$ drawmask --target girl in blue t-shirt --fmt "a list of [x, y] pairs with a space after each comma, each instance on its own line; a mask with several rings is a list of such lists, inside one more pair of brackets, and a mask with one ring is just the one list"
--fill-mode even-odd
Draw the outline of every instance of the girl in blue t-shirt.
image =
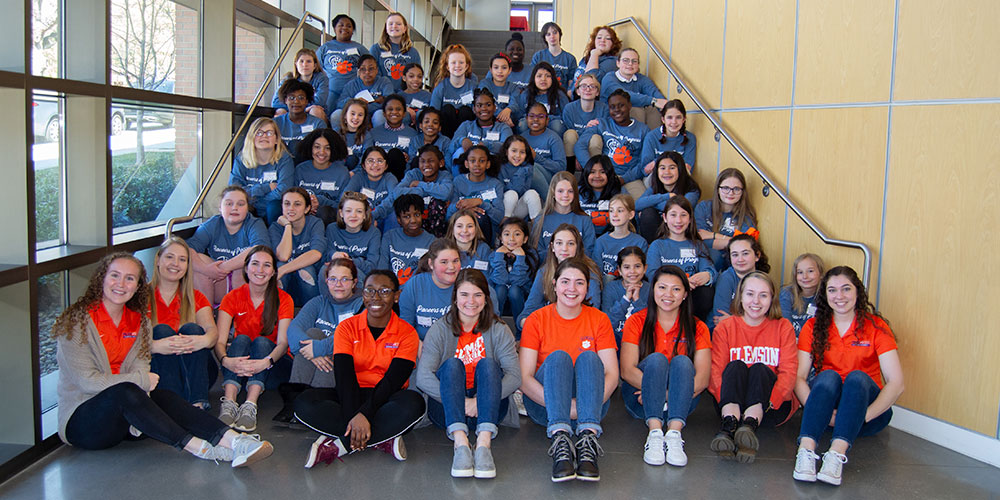
[[529, 84], [532, 67], [524, 64], [525, 48], [522, 34], [515, 31], [504, 45], [504, 52], [509, 56], [510, 61], [511, 72], [507, 80], [515, 85], [522, 93]]
[[456, 130], [452, 137], [450, 153], [447, 155], [454, 174], [457, 175], [462, 162], [456, 161], [461, 157], [474, 145], [480, 144], [485, 146], [491, 154], [496, 155], [500, 153], [502, 143], [514, 132], [506, 125], [498, 121], [495, 114], [496, 106], [495, 97], [488, 88], [478, 88], [473, 91], [474, 99], [473, 110], [476, 119], [463, 122]]
[[[308, 48], [302, 48], [296, 54], [295, 62], [292, 71], [285, 74], [282, 79], [282, 83], [293, 78], [312, 86], [314, 92], [313, 97], [306, 107], [308, 113], [325, 121], [327, 114], [325, 110], [329, 88], [329, 80], [326, 74], [321, 70], [319, 59], [315, 51]], [[288, 108], [284, 103], [276, 89], [275, 93], [272, 99], [271, 107], [276, 109], [275, 118], [287, 112]]]
[[536, 102], [530, 105], [526, 115], [527, 133], [523, 136], [533, 151], [534, 166], [531, 183], [531, 187], [537, 191], [544, 191], [554, 174], [566, 170], [566, 153], [564, 149], [562, 137], [548, 127], [549, 117], [544, 104], [540, 102]]
[[348, 150], [348, 156], [344, 163], [349, 169], [353, 169], [359, 165], [359, 158], [365, 147], [367, 135], [372, 127], [365, 101], [357, 99], [350, 99], [346, 103], [337, 125]]
[[325, 235], [327, 240], [327, 252], [324, 258], [325, 262], [338, 258], [348, 258], [353, 261], [358, 271], [360, 281], [376, 268], [379, 258], [379, 250], [381, 246], [381, 232], [374, 225], [370, 205], [367, 197], [361, 193], [348, 191], [342, 195], [338, 209], [336, 222], [327, 226]]
[[531, 189], [530, 185], [534, 169], [534, 162], [533, 151], [525, 138], [519, 135], [512, 135], [506, 139], [502, 147], [500, 158], [501, 165], [499, 177], [505, 187], [504, 196], [504, 216], [509, 217], [527, 218], [534, 221], [541, 212], [541, 201], [538, 191]]
[[450, 217], [447, 231], [445, 238], [452, 241], [458, 246], [461, 260], [462, 268], [474, 268], [486, 273], [488, 269], [489, 258], [492, 251], [478, 222], [477, 214], [470, 209], [461, 209]]
[[263, 117], [255, 120], [249, 128], [242, 150], [234, 159], [228, 184], [242, 187], [249, 193], [251, 206], [257, 215], [270, 225], [281, 213], [280, 194], [294, 183], [294, 161], [281, 140], [280, 131], [275, 122], [269, 118]]
[[462, 158], [463, 167], [460, 175], [455, 178], [452, 196], [452, 202], [448, 210], [449, 216], [458, 210], [470, 209], [477, 215], [477, 219], [487, 241], [492, 240], [494, 232], [493, 227], [503, 219], [503, 186], [496, 176], [499, 170], [499, 164], [484, 145], [474, 145]]
[[634, 246], [629, 246], [621, 249], [617, 256], [617, 265], [621, 272], [616, 278], [606, 282], [602, 295], [602, 308], [606, 313], [611, 321], [619, 347], [621, 346], [622, 330], [627, 319], [633, 314], [646, 308], [650, 286], [645, 279], [646, 265], [646, 255], [640, 247]]
[[797, 337], [804, 323], [816, 315], [816, 306], [814, 302], [819, 283], [825, 272], [825, 266], [823, 260], [817, 255], [810, 253], [804, 253], [795, 258], [793, 262], [790, 284], [781, 289], [779, 297], [783, 317], [787, 318], [792, 324]]
[[738, 234], [747, 233], [758, 237], [759, 233], [756, 227], [756, 212], [750, 201], [746, 191], [746, 179], [740, 170], [733, 168], [726, 168], [718, 175], [713, 192], [712, 199], [698, 203], [694, 212], [694, 216], [700, 236], [709, 247], [712, 260], [717, 269], [722, 270], [730, 266], [724, 252], [732, 236]]
[[441, 111], [442, 117], [442, 130], [445, 136], [452, 137], [461, 123], [475, 118], [472, 108], [473, 100], [473, 91], [476, 87], [477, 81], [472, 74], [472, 61], [471, 56], [464, 46], [457, 43], [446, 48], [441, 57], [441, 61], [430, 104]]
[[322, 257], [326, 250], [325, 226], [321, 220], [309, 214], [311, 207], [309, 194], [303, 188], [293, 187], [286, 190], [282, 196], [282, 205], [283, 213], [269, 229], [271, 244], [277, 258], [277, 277], [283, 289], [292, 296], [294, 303], [303, 304], [319, 294], [317, 279]]
[[646, 240], [634, 232], [632, 221], [635, 215], [635, 208], [634, 201], [628, 193], [623, 193], [613, 196], [609, 202], [608, 221], [612, 229], [596, 239], [594, 259], [602, 269], [603, 274], [607, 276], [618, 276], [618, 253], [627, 246], [637, 246], [645, 252], [648, 248], [648, 244]]
[[572, 224], [581, 233], [582, 248], [583, 254], [589, 257], [594, 255], [595, 232], [591, 217], [581, 208], [577, 183], [574, 175], [566, 171], [562, 171], [553, 176], [541, 214], [533, 225], [532, 240], [532, 246], [536, 248], [540, 256], [546, 254], [549, 242], [557, 227], [564, 223]]
[[572, 93], [580, 77], [584, 74], [593, 74], [600, 83], [605, 74], [616, 71], [616, 59], [622, 45], [614, 29], [609, 26], [597, 26], [592, 31], [585, 49], [573, 76], [573, 82], [570, 82], [569, 89]]
[[647, 256], [647, 277], [651, 276], [660, 267], [668, 264], [678, 266], [688, 275], [694, 307], [694, 314], [704, 321], [708, 321], [708, 316], [714, 300], [714, 285], [718, 274], [709, 257], [708, 248], [699, 235], [695, 224], [692, 206], [684, 196], [674, 196], [667, 201], [663, 213], [660, 232], [661, 238], [651, 242]]
[[532, 71], [528, 86], [521, 94], [518, 100], [519, 108], [521, 114], [518, 125], [518, 130], [525, 133], [528, 129], [526, 115], [534, 104], [539, 103], [543, 105], [549, 117], [547, 126], [561, 138], [565, 128], [562, 119], [562, 114], [569, 101], [556, 76], [555, 71], [549, 63], [543, 61], [537, 64]]
[[371, 115], [373, 126], [380, 126], [384, 120], [381, 106], [387, 96], [393, 94], [395, 90], [391, 81], [387, 78], [379, 75], [375, 56], [365, 53], [358, 60], [357, 77], [348, 82], [342, 89], [338, 103], [338, 110], [331, 112], [331, 121], [338, 121], [346, 102], [351, 99], [358, 99], [365, 102]]
[[543, 61], [552, 65], [555, 70], [557, 78], [562, 88], [568, 88], [577, 64], [576, 58], [568, 52], [563, 50], [561, 46], [561, 39], [563, 35], [561, 28], [557, 23], [549, 21], [542, 26], [541, 35], [547, 47], [536, 52], [531, 59], [531, 67]]
[[[383, 149], [376, 146], [372, 146], [366, 149], [361, 158], [362, 171], [354, 175], [345, 190], [359, 192], [368, 198], [372, 206], [377, 206], [399, 182], [392, 174], [387, 172], [388, 162], [388, 155]], [[384, 230], [383, 221], [376, 220]]]
[[636, 202], [636, 208], [639, 213], [639, 233], [650, 242], [654, 240], [661, 224], [662, 214], [665, 209], [666, 201], [675, 196], [682, 196], [688, 199], [692, 206], [697, 205], [701, 193], [698, 185], [683, 165], [683, 159], [680, 154], [673, 151], [665, 151], [659, 155], [655, 161], [655, 175], [651, 176], [650, 185]]
[[379, 75], [388, 78], [393, 84], [394, 90], [401, 90], [404, 86], [404, 68], [409, 64], [415, 63], [419, 64], [421, 60], [420, 55], [410, 39], [408, 22], [401, 13], [395, 12], [388, 15], [379, 42], [370, 48], [370, 53], [376, 57]]
[[414, 130], [403, 123], [406, 109], [405, 99], [400, 94], [393, 94], [385, 97], [382, 106], [384, 122], [380, 125], [375, 125], [368, 135], [367, 142], [369, 146], [377, 146], [383, 148], [388, 153], [388, 169], [397, 179], [401, 179], [405, 173], [409, 159], [408, 153], [410, 145], [417, 135]]
[[581, 208], [590, 216], [594, 226], [596, 236], [603, 235], [610, 227], [608, 216], [610, 208], [610, 200], [615, 196], [621, 193], [622, 187], [620, 180], [614, 171], [610, 158], [603, 155], [596, 155], [589, 160], [583, 170], [579, 189]]
[[509, 56], [501, 52], [494, 55], [490, 60], [490, 77], [482, 80], [478, 87], [490, 90], [496, 101], [496, 120], [510, 127], [515, 127], [513, 112], [521, 91], [517, 84], [508, 80], [511, 71], [510, 66], [511, 62]]
[[403, 74], [404, 87], [400, 93], [405, 98], [407, 109], [406, 124], [415, 126], [419, 124], [418, 115], [422, 110], [430, 106], [431, 98], [431, 93], [424, 89], [423, 79], [424, 77], [424, 70], [420, 64], [411, 62], [404, 67]]
[[644, 166], [644, 173], [648, 175], [652, 171], [654, 159], [666, 151], [675, 151], [683, 156], [685, 166], [690, 174], [693, 170], [696, 159], [696, 136], [691, 132], [686, 130], [686, 109], [682, 101], [678, 99], [673, 99], [666, 102], [660, 113], [662, 125], [647, 133], [643, 140], [641, 161]]
[[351, 39], [356, 29], [356, 24], [352, 17], [345, 14], [338, 14], [331, 22], [332, 30], [335, 35], [335, 39], [327, 41], [316, 51], [323, 69], [329, 80], [329, 90], [327, 98], [327, 113], [331, 114], [338, 109], [337, 104], [340, 100], [340, 95], [345, 85], [357, 76], [358, 62], [361, 55], [368, 54], [368, 49]]
[[525, 247], [529, 233], [527, 221], [516, 217], [507, 217], [501, 223], [499, 229], [500, 235], [497, 245], [497, 250], [490, 254], [488, 272], [489, 280], [497, 295], [498, 311], [502, 314], [509, 314], [515, 318], [520, 316], [529, 292], [533, 276], [538, 268], [538, 259], [534, 252]]
[[300, 154], [312, 158], [297, 165], [295, 171], [295, 185], [306, 190], [310, 196], [311, 214], [320, 218], [326, 225], [335, 221], [337, 207], [341, 195], [350, 179], [350, 174], [344, 164], [347, 154], [347, 147], [342, 138], [329, 128], [321, 128], [308, 134], [299, 145]]

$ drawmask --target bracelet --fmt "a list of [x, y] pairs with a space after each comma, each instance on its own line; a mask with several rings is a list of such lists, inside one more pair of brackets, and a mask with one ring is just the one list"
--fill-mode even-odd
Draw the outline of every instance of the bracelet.
[[269, 364], [268, 369], [272, 368], [274, 365], [274, 361], [272, 357], [268, 356], [266, 359], [268, 360]]
[[222, 365], [224, 361], [228, 356], [226, 355], [224, 355], [220, 358], [219, 363], [221, 365]]

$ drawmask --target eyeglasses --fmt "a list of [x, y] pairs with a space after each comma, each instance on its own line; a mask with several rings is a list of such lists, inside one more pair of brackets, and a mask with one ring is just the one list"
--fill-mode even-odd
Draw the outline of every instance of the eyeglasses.
[[621, 63], [628, 64], [637, 64], [640, 62], [639, 59], [638, 59], [623, 58], [619, 60]]
[[298, 95], [291, 95], [286, 97], [285, 101], [299, 102], [303, 102], [307, 101], [307, 100], [306, 96]]
[[579, 89], [584, 90], [597, 90], [599, 86], [592, 84], [582, 84], [578, 86]]
[[391, 296], [391, 294], [395, 292], [395, 290], [387, 288], [376, 289], [374, 288], [367, 287], [362, 290], [363, 296], [369, 298], [373, 298], [376, 294], [383, 299]]
[[738, 194], [742, 193], [743, 189], [742, 187], [738, 187], [720, 186], [719, 191], [726, 194]]
[[272, 137], [276, 135], [274, 131], [272, 130], [260, 130], [255, 133], [255, 137]]
[[541, 113], [542, 114], [536, 113], [531, 113], [527, 114], [527, 119], [543, 119], [547, 117], [547, 114]]
[[354, 278], [348, 277], [343, 277], [339, 278], [333, 277], [327, 277], [326, 282], [332, 284], [347, 284], [355, 280]]
[[381, 158], [369, 158], [365, 160], [365, 164], [372, 165], [384, 165], [387, 163], [385, 159]]

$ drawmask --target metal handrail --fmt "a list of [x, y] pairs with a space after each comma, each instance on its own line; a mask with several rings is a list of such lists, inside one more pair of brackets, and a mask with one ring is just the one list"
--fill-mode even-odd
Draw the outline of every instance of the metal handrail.
[[170, 238], [174, 224], [192, 221], [208, 194], [209, 190], [216, 180], [223, 166], [227, 164], [237, 140], [243, 133], [269, 84], [275, 76], [281, 63], [289, 51], [292, 44], [303, 30], [306, 22], [310, 18], [319, 21], [323, 27], [322, 32], [322, 40], [326, 41], [327, 31], [326, 23], [324, 19], [309, 12], [305, 12], [299, 21], [294, 30], [282, 49], [278, 57], [251, 103], [240, 126], [230, 140], [225, 150], [209, 177], [203, 185], [197, 198], [186, 216], [175, 217], [168, 220], [165, 227], [165, 237]]
[[[695, 92], [688, 86], [667, 58], [663, 55], [644, 29], [635, 18], [630, 16], [607, 24], [611, 27], [631, 23], [657, 58], [665, 67], [678, 84], [713, 125], [717, 134], [722, 136], [757, 174], [763, 180], [766, 190], [776, 185], [744, 148], [740, 145], [702, 102]], [[826, 244], [858, 249], [862, 251], [864, 255], [863, 281], [866, 287], [869, 285], [872, 257], [871, 251], [866, 244], [859, 242], [830, 238], [780, 189], [772, 189], [785, 204], [789, 208]]]

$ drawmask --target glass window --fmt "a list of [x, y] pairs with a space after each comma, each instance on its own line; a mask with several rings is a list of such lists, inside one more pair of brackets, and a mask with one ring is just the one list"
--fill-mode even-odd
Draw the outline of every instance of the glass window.
[[537, 23], [536, 30], [540, 32], [542, 27], [545, 23], [553, 21], [553, 11], [541, 9], [537, 11]]
[[170, 218], [187, 214], [198, 193], [201, 175], [200, 132], [200, 113], [137, 105], [113, 103], [111, 108], [112, 194], [113, 233], [117, 234], [156, 225]]
[[63, 140], [65, 104], [65, 98], [50, 93], [34, 92], [32, 105], [34, 144], [32, 148], [32, 157], [35, 173], [36, 250], [60, 245], [65, 242], [64, 163], [64, 144]]
[[198, 10], [171, 0], [111, 0], [111, 52], [112, 84], [122, 86], [153, 91], [197, 96], [201, 95], [200, 74], [201, 39], [200, 16]]
[[31, 73], [38, 76], [51, 77], [55, 78], [61, 76], [60, 66], [61, 42], [61, 2], [57, 0], [31, 0], [32, 18], [32, 40]]
[[58, 366], [56, 360], [56, 342], [51, 336], [51, 331], [57, 317], [68, 305], [66, 278], [66, 272], [58, 272], [42, 276], [38, 281], [38, 292], [39, 374], [42, 420], [42, 435], [43, 439], [57, 432], [57, 396]]
[[[243, 104], [250, 104], [277, 58], [278, 42], [278, 28], [237, 11], [235, 36], [236, 40], [234, 78], [235, 90], [234, 101]], [[259, 105], [269, 106], [275, 89], [273, 80], [268, 85]]]

